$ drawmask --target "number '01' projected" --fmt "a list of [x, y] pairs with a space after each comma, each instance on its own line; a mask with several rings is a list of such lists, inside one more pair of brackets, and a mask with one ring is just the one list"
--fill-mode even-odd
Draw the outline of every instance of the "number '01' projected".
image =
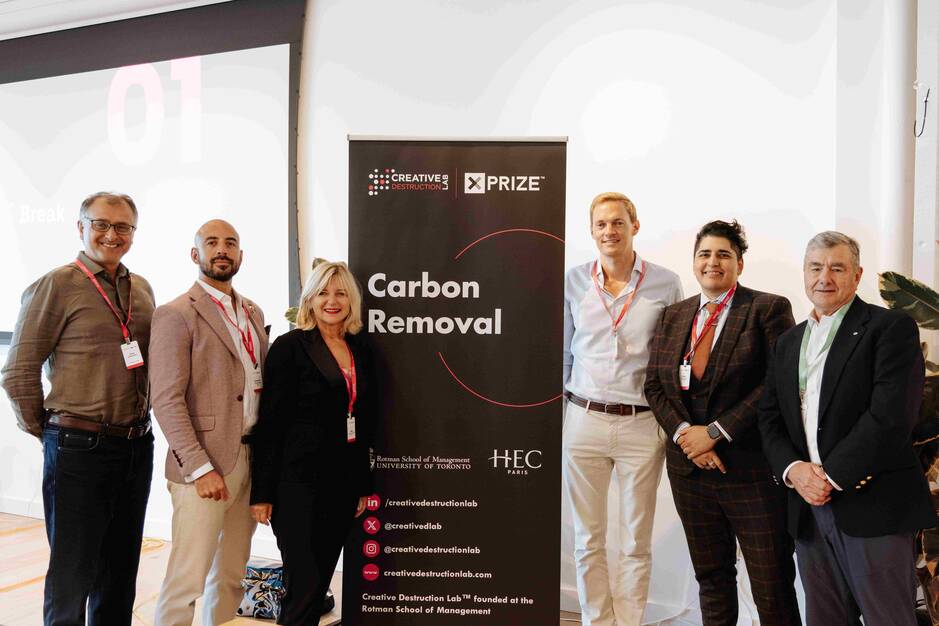
[[[128, 165], [141, 165], [147, 163], [155, 154], [160, 145], [165, 117], [164, 92], [160, 76], [151, 63], [119, 68], [112, 79], [108, 96], [107, 128], [110, 145], [119, 160]], [[201, 59], [197, 57], [171, 60], [170, 65], [170, 78], [180, 82], [180, 114], [179, 119], [180, 141], [180, 159], [184, 164], [199, 161], [202, 153], [201, 134]], [[145, 114], [143, 135], [138, 138], [128, 137], [125, 116], [125, 107], [128, 91], [135, 86], [141, 87], [144, 93]]]

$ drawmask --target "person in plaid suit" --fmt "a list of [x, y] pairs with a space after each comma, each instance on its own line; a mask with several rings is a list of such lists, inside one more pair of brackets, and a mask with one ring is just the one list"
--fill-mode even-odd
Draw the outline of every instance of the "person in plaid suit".
[[736, 222], [713, 221], [703, 226], [695, 238], [693, 271], [702, 293], [667, 307], [661, 319], [652, 342], [645, 392], [652, 411], [669, 438], [666, 450], [667, 470], [675, 503], [685, 532], [699, 590], [700, 606], [704, 625], [732, 625], [738, 622], [736, 547], [739, 541], [750, 579], [752, 593], [762, 626], [801, 624], [794, 586], [793, 542], [786, 529], [786, 490], [775, 480], [762, 449], [757, 422], [757, 406], [763, 391], [768, 361], [777, 337], [794, 325], [790, 302], [784, 297], [749, 289], [737, 283], [747, 245], [743, 228]]

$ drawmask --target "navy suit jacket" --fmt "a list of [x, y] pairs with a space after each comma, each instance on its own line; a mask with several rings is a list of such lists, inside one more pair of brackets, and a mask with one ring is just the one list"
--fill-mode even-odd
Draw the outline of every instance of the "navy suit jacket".
[[[831, 347], [823, 370], [817, 437], [819, 452], [825, 471], [844, 491], [833, 490], [830, 504], [839, 530], [851, 536], [869, 537], [908, 532], [937, 525], [937, 519], [931, 503], [927, 483], [911, 442], [911, 433], [920, 413], [925, 371], [916, 323], [906, 314], [869, 304], [856, 297], [844, 318]], [[759, 424], [765, 452], [778, 478], [793, 461], [809, 461], [798, 388], [798, 365], [801, 342], [807, 322], [803, 322], [781, 336], [776, 344], [759, 410]], [[810, 507], [793, 488], [789, 494], [788, 531], [797, 538], [810, 528]]]

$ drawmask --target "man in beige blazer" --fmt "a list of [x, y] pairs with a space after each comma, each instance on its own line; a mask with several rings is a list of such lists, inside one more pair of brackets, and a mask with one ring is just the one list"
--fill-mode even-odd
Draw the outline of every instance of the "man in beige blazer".
[[231, 281], [243, 261], [238, 233], [229, 223], [215, 219], [203, 225], [196, 234], [190, 257], [199, 268], [198, 280], [187, 292], [155, 310], [149, 359], [152, 404], [155, 415], [169, 444], [165, 470], [173, 506], [172, 548], [156, 611], [156, 626], [191, 625], [196, 600], [205, 593], [203, 625], [214, 626], [233, 619], [242, 595], [241, 585], [255, 527], [249, 508], [250, 478], [246, 438], [257, 419], [257, 407], [262, 384], [261, 374], [269, 345], [261, 309], [232, 289]]

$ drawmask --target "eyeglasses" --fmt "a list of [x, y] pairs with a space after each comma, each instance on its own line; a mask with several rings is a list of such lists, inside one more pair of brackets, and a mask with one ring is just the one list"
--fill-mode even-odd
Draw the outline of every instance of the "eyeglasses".
[[120, 235], [130, 235], [136, 228], [136, 226], [124, 223], [118, 223], [114, 224], [102, 219], [94, 219], [85, 217], [84, 219], [90, 223], [93, 230], [104, 233], [113, 228], [116, 233]]

